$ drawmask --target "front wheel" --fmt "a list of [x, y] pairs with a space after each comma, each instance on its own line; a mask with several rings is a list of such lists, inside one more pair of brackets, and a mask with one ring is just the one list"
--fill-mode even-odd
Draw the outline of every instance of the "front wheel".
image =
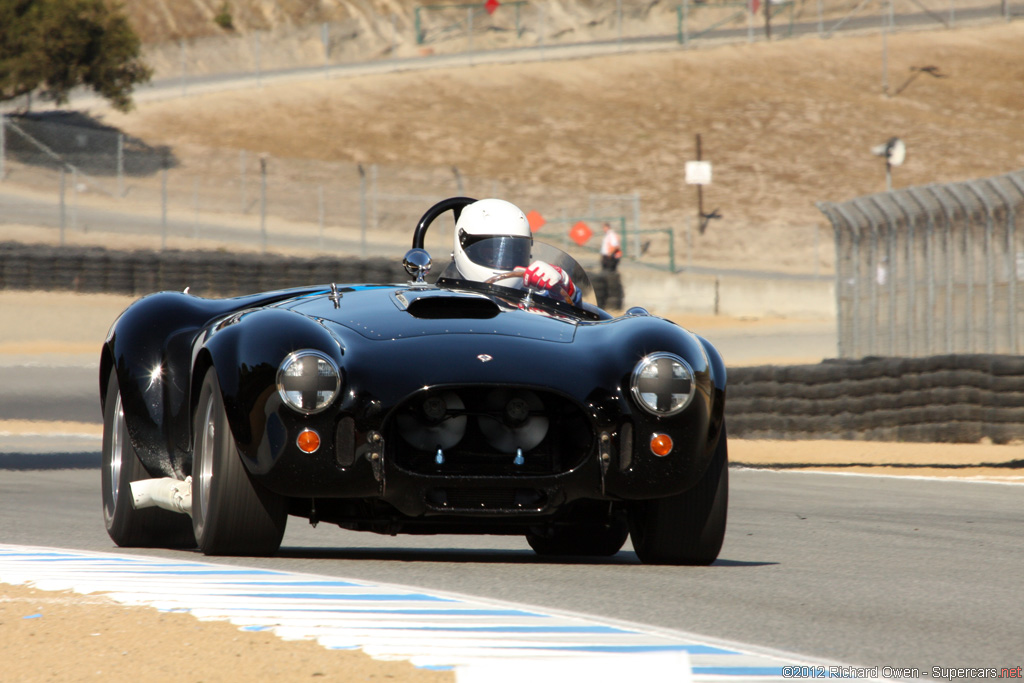
[[709, 565], [717, 559], [725, 535], [728, 500], [728, 462], [726, 429], [723, 423], [716, 449], [707, 469], [695, 486], [681, 494], [661, 499], [633, 502], [629, 510], [629, 521], [632, 544], [639, 559], [648, 564], [693, 565]]
[[108, 378], [104, 407], [104, 424], [102, 449], [101, 482], [104, 521], [109, 537], [120, 547], [195, 547], [195, 542], [191, 522], [187, 515], [157, 508], [134, 509], [131, 482], [152, 478], [139, 459], [129, 437], [122, 398], [116, 374], [112, 369]]
[[267, 490], [251, 479], [243, 463], [228, 422], [216, 372], [211, 367], [205, 375], [193, 418], [193, 463], [192, 482], [193, 528], [198, 546], [206, 555], [234, 555], [271, 556], [280, 548], [287, 520], [287, 500]]

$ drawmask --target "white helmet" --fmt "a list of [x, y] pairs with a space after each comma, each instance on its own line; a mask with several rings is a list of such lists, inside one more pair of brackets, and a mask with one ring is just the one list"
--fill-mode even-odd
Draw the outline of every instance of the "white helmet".
[[520, 209], [511, 203], [501, 199], [489, 198], [476, 201], [463, 209], [455, 227], [454, 248], [454, 259], [459, 272], [465, 279], [483, 282], [497, 275], [511, 272], [516, 267], [529, 265], [532, 248], [532, 233], [525, 215]]

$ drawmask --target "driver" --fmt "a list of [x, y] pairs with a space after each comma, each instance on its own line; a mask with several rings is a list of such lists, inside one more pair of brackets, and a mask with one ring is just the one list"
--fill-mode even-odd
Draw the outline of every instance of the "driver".
[[456, 223], [454, 242], [454, 264], [461, 278], [478, 282], [499, 284], [503, 281], [522, 278], [523, 285], [541, 290], [546, 296], [579, 306], [582, 295], [567, 273], [557, 266], [538, 260], [530, 261], [533, 241], [530, 226], [523, 212], [513, 204], [502, 199], [488, 198], [466, 205]]

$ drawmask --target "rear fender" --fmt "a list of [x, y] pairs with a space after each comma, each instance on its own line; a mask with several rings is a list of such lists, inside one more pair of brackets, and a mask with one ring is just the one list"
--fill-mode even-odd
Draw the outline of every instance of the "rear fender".
[[181, 428], [188, 420], [187, 405], [191, 358], [191, 344], [197, 332], [207, 321], [211, 314], [205, 300], [180, 293], [164, 292], [145, 297], [134, 303], [117, 320], [108, 335], [101, 358], [101, 385], [111, 371], [116, 372], [130, 440], [145, 468], [154, 476], [183, 476], [181, 461], [188, 448], [187, 434], [182, 434]]
[[230, 299], [206, 299], [179, 292], [161, 292], [141, 298], [126, 309], [113, 324], [104, 343], [100, 361], [100, 390], [101, 408], [105, 400], [106, 380], [110, 372], [116, 372], [130, 440], [146, 470], [154, 476], [184, 477], [190, 459], [191, 439], [190, 397], [194, 345], [201, 330], [215, 320], [238, 310], [269, 303], [307, 292], [317, 291], [321, 289], [286, 290]]

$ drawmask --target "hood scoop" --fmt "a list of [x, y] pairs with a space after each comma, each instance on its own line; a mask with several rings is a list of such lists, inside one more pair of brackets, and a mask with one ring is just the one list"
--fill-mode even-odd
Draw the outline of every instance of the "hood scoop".
[[491, 299], [479, 297], [455, 296], [425, 296], [416, 298], [409, 303], [406, 309], [408, 313], [417, 318], [422, 319], [488, 319], [496, 317], [500, 312], [499, 306]]

